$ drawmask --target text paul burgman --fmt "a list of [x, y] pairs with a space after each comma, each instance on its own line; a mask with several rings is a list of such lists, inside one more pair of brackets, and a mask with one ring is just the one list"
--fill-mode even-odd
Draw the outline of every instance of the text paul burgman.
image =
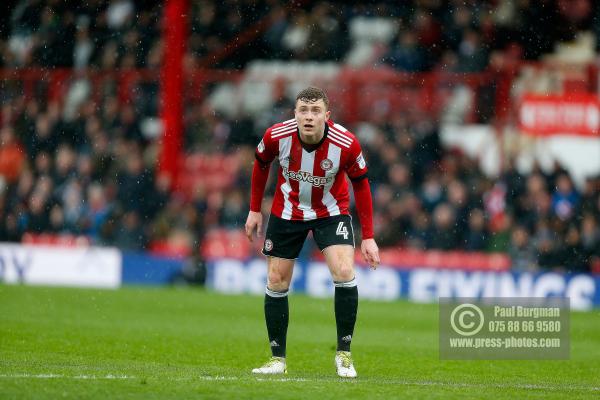
[[556, 317], [560, 317], [560, 307], [536, 307], [514, 306], [502, 307], [504, 306], [494, 306], [494, 317], [526, 317], [533, 318]]

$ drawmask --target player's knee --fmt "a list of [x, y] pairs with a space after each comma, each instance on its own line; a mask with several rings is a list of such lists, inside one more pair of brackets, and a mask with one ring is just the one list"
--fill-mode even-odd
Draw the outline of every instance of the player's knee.
[[282, 274], [278, 271], [269, 271], [268, 276], [268, 286], [271, 290], [278, 291], [286, 291], [289, 287], [289, 283]]
[[350, 264], [344, 263], [340, 263], [337, 269], [336, 270], [336, 275], [338, 275], [333, 278], [337, 281], [341, 281], [343, 282], [352, 280], [354, 277], [354, 269], [352, 265]]

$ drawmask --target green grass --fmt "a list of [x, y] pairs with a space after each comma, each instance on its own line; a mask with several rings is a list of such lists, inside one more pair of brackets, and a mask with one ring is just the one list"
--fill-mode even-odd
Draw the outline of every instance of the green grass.
[[438, 356], [437, 306], [401, 302], [385, 303], [361, 301], [352, 352], [360, 378], [352, 382], [337, 379], [333, 366], [335, 331], [332, 300], [292, 295], [288, 349], [288, 375], [284, 378], [255, 378], [248, 371], [266, 360], [269, 354], [262, 311], [263, 298], [255, 296], [226, 296], [197, 289], [151, 288], [128, 288], [112, 291], [0, 285], [0, 399], [23, 398], [47, 399], [66, 398], [278, 398], [370, 398], [485, 398], [504, 399], [539, 398], [600, 398], [600, 312], [572, 313], [571, 360], [563, 361], [440, 361]]

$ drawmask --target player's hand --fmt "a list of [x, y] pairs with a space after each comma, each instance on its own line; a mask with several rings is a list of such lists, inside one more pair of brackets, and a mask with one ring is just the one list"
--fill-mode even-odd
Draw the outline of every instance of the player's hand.
[[253, 233], [256, 228], [258, 237], [262, 235], [262, 212], [256, 212], [250, 211], [248, 215], [247, 220], [245, 226], [245, 233], [251, 243], [253, 240]]
[[380, 263], [379, 250], [377, 245], [374, 239], [370, 238], [371, 239], [364, 239], [361, 244], [361, 250], [364, 260], [370, 265], [372, 269], [376, 269]]

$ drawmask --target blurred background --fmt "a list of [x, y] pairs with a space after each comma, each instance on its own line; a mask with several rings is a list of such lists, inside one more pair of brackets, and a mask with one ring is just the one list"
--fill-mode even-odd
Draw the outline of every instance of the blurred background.
[[[0, 279], [9, 282], [114, 286], [130, 283], [206, 283], [225, 292], [262, 292], [265, 274], [260, 240], [250, 245], [242, 232], [249, 207], [250, 178], [256, 145], [270, 124], [292, 118], [295, 94], [309, 84], [325, 88], [331, 100], [332, 118], [357, 134], [369, 165], [374, 204], [374, 224], [384, 267], [378, 277], [361, 268], [366, 294], [374, 298], [434, 299], [448, 281], [456, 294], [460, 283], [436, 272], [484, 273], [496, 280], [510, 275], [517, 287], [522, 277], [557, 279], [557, 285], [537, 295], [578, 293], [583, 308], [599, 303], [600, 245], [600, 136], [599, 65], [600, 4], [589, 0], [522, 0], [302, 1], [239, 1], [19, 0], [9, 1], [0, 18], [0, 243]], [[310, 240], [303, 250], [294, 290], [320, 295], [331, 289], [322, 277], [319, 252]], [[82, 263], [98, 265], [98, 277], [107, 264], [116, 263], [115, 280], [103, 281], [79, 265], [58, 273], [71, 254], [83, 254]], [[411, 289], [413, 275], [433, 270], [436, 289], [421, 295]], [[276, 171], [274, 164], [262, 212], [268, 216]], [[56, 273], [37, 273], [51, 254], [56, 256]], [[115, 261], [97, 260], [104, 250], [117, 251]], [[31, 260], [30, 270], [16, 260]]]

